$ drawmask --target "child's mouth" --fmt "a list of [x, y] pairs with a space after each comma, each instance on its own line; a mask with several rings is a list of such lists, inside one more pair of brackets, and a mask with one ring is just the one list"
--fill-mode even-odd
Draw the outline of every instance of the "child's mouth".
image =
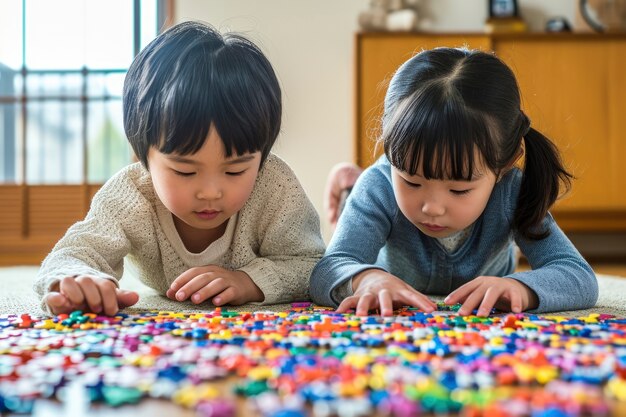
[[200, 219], [205, 220], [209, 220], [213, 219], [219, 215], [221, 211], [209, 210], [204, 210], [206, 211], [194, 212]]
[[434, 232], [439, 232], [444, 230], [447, 228], [444, 226], [442, 226], [425, 223], [421, 223], [422, 226], [428, 230]]

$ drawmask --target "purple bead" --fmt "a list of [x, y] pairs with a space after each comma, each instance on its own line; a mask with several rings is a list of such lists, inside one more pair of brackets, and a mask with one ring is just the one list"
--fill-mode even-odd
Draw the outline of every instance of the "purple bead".
[[234, 417], [236, 410], [235, 404], [231, 401], [224, 399], [217, 400], [203, 401], [198, 404], [196, 410], [198, 415], [204, 417]]
[[392, 395], [380, 402], [379, 409], [380, 411], [385, 414], [396, 417], [416, 417], [421, 415], [421, 408], [419, 404], [403, 395]]

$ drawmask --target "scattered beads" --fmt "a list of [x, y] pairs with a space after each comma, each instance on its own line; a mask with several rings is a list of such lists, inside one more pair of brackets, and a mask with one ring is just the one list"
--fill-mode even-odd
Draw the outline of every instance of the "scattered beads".
[[[349, 417], [375, 414], [397, 417], [462, 413], [466, 417], [501, 416], [519, 417], [538, 416], [607, 416], [626, 403], [626, 319], [597, 314], [577, 318], [526, 314], [493, 314], [489, 317], [457, 316], [459, 307], [439, 304], [437, 312], [427, 314], [415, 308], [402, 308], [393, 317], [344, 315], [306, 303], [294, 303], [290, 312], [234, 312], [221, 307], [209, 312], [188, 314], [160, 311], [110, 317], [76, 311], [51, 318], [38, 318], [27, 314], [0, 316], [0, 413], [31, 413], [35, 398], [63, 398], [63, 391], [79, 383], [89, 402], [103, 402], [114, 407], [138, 402], [147, 397], [167, 399], [183, 407], [194, 409], [199, 416], [230, 417], [238, 414], [233, 395], [252, 398], [247, 406], [268, 417], [332, 416]], [[219, 392], [215, 380], [233, 380], [232, 393]]]

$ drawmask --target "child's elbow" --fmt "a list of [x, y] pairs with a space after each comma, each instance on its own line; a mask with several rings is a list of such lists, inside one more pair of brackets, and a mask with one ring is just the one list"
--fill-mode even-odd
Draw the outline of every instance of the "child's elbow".
[[590, 303], [592, 307], [595, 306], [598, 300], [599, 296], [599, 287], [596, 275], [592, 273], [592, 283], [590, 286]]
[[325, 306], [330, 306], [334, 304], [330, 298], [328, 289], [328, 284], [326, 281], [326, 274], [322, 270], [321, 266], [322, 262], [320, 260], [314, 268], [310, 276], [309, 285], [309, 294], [313, 302], [318, 305]]
[[580, 274], [584, 274], [585, 278], [584, 283], [582, 289], [582, 294], [583, 304], [582, 308], [591, 308], [595, 306], [598, 300], [599, 296], [599, 288], [597, 276], [588, 264], [584, 269]]

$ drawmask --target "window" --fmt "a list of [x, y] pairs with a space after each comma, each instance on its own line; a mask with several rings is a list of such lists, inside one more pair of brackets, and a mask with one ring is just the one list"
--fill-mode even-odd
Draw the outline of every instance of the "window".
[[122, 122], [121, 96], [124, 76], [129, 65], [139, 50], [154, 38], [165, 23], [167, 0], [22, 0], [0, 0], [0, 83], [0, 183], [36, 185], [47, 184], [94, 184], [103, 182], [119, 169], [131, 161], [131, 151], [125, 138]]

